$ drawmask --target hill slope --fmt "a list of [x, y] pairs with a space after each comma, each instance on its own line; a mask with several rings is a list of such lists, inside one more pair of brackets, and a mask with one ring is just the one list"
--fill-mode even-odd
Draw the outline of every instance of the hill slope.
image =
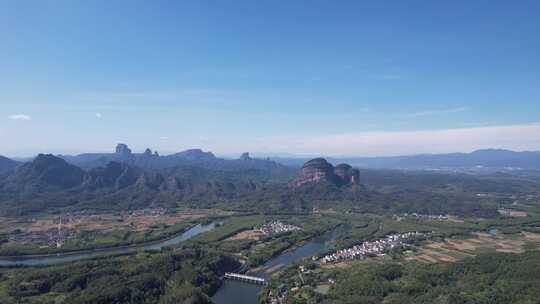
[[10, 159], [0, 155], [0, 174], [3, 173], [14, 170], [20, 163], [16, 161]]

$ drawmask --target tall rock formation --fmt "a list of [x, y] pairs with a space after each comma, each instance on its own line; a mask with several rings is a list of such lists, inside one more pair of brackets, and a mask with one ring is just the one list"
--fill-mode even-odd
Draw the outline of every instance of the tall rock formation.
[[358, 183], [359, 175], [359, 170], [355, 169], [351, 166], [347, 164], [339, 164], [334, 168], [334, 172], [339, 178], [341, 183], [345, 185], [348, 184], [353, 184], [353, 185]]
[[148, 148], [144, 151], [143, 156], [146, 157], [151, 157], [153, 155], [151, 150], [152, 149]]
[[115, 152], [116, 156], [120, 158], [129, 158], [132, 156], [132, 152], [126, 144], [119, 143], [116, 147]]
[[241, 154], [240, 159], [240, 160], [247, 161], [251, 160], [252, 159], [249, 154], [249, 152], [245, 152]]
[[317, 158], [309, 161], [304, 164], [299, 174], [289, 185], [294, 188], [296, 188], [309, 183], [317, 183], [326, 182], [338, 186], [355, 185], [358, 183], [359, 175], [359, 170], [353, 168], [347, 164], [341, 164], [335, 167], [330, 164], [323, 158]]

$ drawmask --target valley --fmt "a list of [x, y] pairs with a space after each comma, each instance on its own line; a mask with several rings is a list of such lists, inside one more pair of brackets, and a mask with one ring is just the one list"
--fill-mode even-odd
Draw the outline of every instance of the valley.
[[[157, 251], [143, 248], [129, 252], [109, 254], [105, 253], [69, 263], [75, 269], [96, 263], [101, 265], [108, 260], [121, 260], [123, 256], [145, 257], [142, 261], [173, 255], [196, 248], [204, 252], [214, 252], [229, 256], [237, 265], [213, 270], [218, 277], [229, 271], [236, 271], [241, 264], [248, 274], [269, 279], [269, 284], [263, 288], [263, 295], [268, 295], [270, 291], [279, 297], [270, 296], [261, 298], [263, 302], [274, 300], [286, 303], [300, 295], [307, 301], [321, 301], [339, 291], [337, 285], [343, 272], [355, 271], [359, 268], [398, 263], [403, 268], [410, 263], [419, 262], [424, 264], [453, 263], [476, 256], [500, 252], [511, 254], [529, 254], [540, 249], [540, 234], [533, 232], [539, 229], [539, 218], [519, 218], [519, 224], [512, 218], [486, 219], [462, 218], [458, 221], [444, 221], [427, 217], [400, 219], [395, 216], [382, 216], [371, 214], [355, 214], [340, 212], [323, 212], [310, 215], [219, 215], [221, 223], [213, 229], [193, 236], [185, 241]], [[427, 240], [415, 241], [412, 248], [384, 250], [383, 255], [321, 264], [319, 259], [337, 250], [345, 249], [349, 244], [363, 240], [376, 240], [393, 233], [406, 233], [411, 231], [422, 231], [431, 234]], [[80, 294], [54, 287], [34, 291], [25, 295], [15, 290], [36, 282], [28, 280], [31, 273], [36, 278], [33, 270], [24, 274], [14, 274], [9, 267], [1, 270], [3, 281], [0, 285], [0, 291], [4, 290], [5, 299], [24, 299], [30, 303], [40, 303], [46, 299], [70, 298], [71, 303], [78, 303], [79, 296], [86, 301], [95, 301], [99, 298], [90, 297], [92, 286], [85, 287], [85, 292]], [[213, 286], [223, 285], [223, 289], [215, 289], [216, 294], [212, 299], [218, 303], [225, 303], [233, 297], [240, 303], [255, 303], [260, 288], [254, 289], [241, 283], [223, 282]], [[238, 237], [246, 232], [256, 231], [266, 224], [276, 227], [296, 227], [301, 228], [264, 235], [257, 238]], [[246, 292], [244, 300], [238, 298], [238, 292]], [[53, 271], [61, 266], [52, 265], [45, 268]], [[493, 227], [497, 227], [496, 235], [489, 234]], [[15, 283], [15, 279], [22, 280], [19, 287]], [[213, 287], [206, 290], [212, 294]]]
[[[466, 263], [477, 256], [505, 254], [534, 255], [538, 250], [540, 230], [540, 182], [535, 176], [446, 173], [360, 169], [354, 169], [346, 164], [332, 164], [320, 158], [305, 163], [301, 168], [287, 167], [268, 160], [255, 159], [246, 154], [237, 160], [218, 159], [210, 153], [194, 150], [178, 154], [185, 158], [177, 159], [152, 153], [132, 154], [128, 147], [119, 145], [115, 154], [79, 158], [42, 155], [0, 176], [2, 222], [0, 228], [0, 297], [10, 303], [99, 303], [124, 302], [141, 296], [151, 302], [188, 300], [197, 303], [322, 303], [346, 300], [351, 296], [342, 294], [342, 279], [365, 267], [378, 273], [378, 267], [409, 267], [413, 264], [430, 265]], [[224, 279], [225, 272], [238, 272], [267, 280], [265, 286], [252, 286]], [[95, 163], [96, 159], [109, 161], [104, 165]], [[70, 274], [64, 273], [65, 266], [73, 270]], [[23, 266], [25, 273], [15, 271]]]

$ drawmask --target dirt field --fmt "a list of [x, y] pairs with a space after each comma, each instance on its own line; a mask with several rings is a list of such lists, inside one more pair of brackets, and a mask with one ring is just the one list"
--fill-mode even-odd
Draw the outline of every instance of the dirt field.
[[247, 231], [243, 231], [232, 236], [226, 239], [227, 240], [242, 240], [247, 239], [258, 240], [265, 235], [260, 231], [258, 230], [249, 230]]
[[[101, 214], [86, 215], [68, 218], [70, 220], [63, 220], [61, 228], [68, 229], [98, 231], [102, 231], [128, 228], [135, 231], [142, 231], [150, 229], [154, 226], [163, 224], [170, 226], [185, 221], [203, 218], [212, 215], [221, 215], [218, 210], [190, 209], [183, 209], [174, 213], [154, 214], [105, 213]], [[58, 227], [57, 218], [49, 216], [42, 218], [30, 219], [10, 218], [0, 218], [0, 233], [9, 233], [16, 230], [24, 232], [33, 232], [46, 231]]]
[[510, 216], [513, 217], [526, 217], [528, 216], [527, 212], [523, 211], [510, 211]]
[[405, 260], [415, 260], [428, 263], [443, 262], [454, 262], [462, 258], [475, 255], [483, 251], [492, 251], [514, 253], [520, 253], [524, 251], [524, 246], [527, 244], [540, 250], [540, 234], [523, 232], [515, 235], [499, 235], [495, 236], [485, 233], [475, 233], [472, 238], [464, 240], [449, 240], [442, 242], [433, 242], [421, 247], [416, 255], [408, 257]]
[[464, 223], [464, 221], [463, 220], [458, 218], [459, 217], [449, 215], [448, 217], [448, 221], [458, 223]]
[[319, 293], [324, 295], [328, 294], [329, 291], [331, 286], [330, 284], [321, 284], [316, 286], [315, 291]]
[[143, 231], [148, 229], [152, 226], [164, 224], [165, 225], [173, 225], [187, 220], [198, 219], [206, 216], [203, 214], [193, 214], [187, 215], [180, 213], [175, 214], [153, 215], [128, 215], [124, 216], [102, 215], [90, 216], [78, 221], [66, 224], [67, 227], [74, 226], [73, 228], [81, 228], [83, 227], [88, 230], [112, 230], [129, 226], [135, 231]]

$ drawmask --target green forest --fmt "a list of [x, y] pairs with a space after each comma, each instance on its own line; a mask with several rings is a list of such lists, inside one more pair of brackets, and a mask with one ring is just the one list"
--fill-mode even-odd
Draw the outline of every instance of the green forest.
[[540, 252], [535, 251], [521, 254], [491, 253], [484, 254], [453, 264], [425, 264], [414, 262], [403, 264], [394, 263], [386, 264], [370, 264], [341, 271], [337, 274], [337, 280], [335, 286], [329, 293], [327, 302], [339, 304], [379, 303], [422, 304], [474, 304], [504, 304], [508, 303], [531, 304], [538, 303], [540, 292]]
[[140, 252], [135, 254], [112, 257], [106, 257], [54, 266], [30, 268], [8, 268], [0, 270], [0, 295], [1, 303], [32, 303], [41, 304], [58, 302], [74, 304], [93, 303], [97, 304], [124, 303], [210, 303], [207, 294], [212, 294], [220, 285], [220, 277], [227, 271], [233, 270], [240, 265], [233, 259], [213, 251], [193, 247], [189, 249], [168, 250], [161, 253]]

